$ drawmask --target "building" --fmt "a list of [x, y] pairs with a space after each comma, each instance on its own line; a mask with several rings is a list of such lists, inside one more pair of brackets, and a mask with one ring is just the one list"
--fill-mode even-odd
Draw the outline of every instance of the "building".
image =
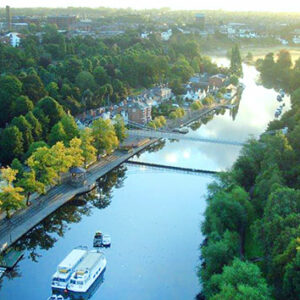
[[6, 6], [6, 20], [7, 30], [10, 31], [11, 29], [11, 19], [10, 6]]
[[141, 102], [135, 102], [128, 106], [128, 119], [131, 123], [132, 122], [144, 125], [150, 121], [151, 121], [151, 106]]
[[52, 24], [56, 24], [58, 27], [59, 28], [64, 29], [68, 29], [77, 22], [77, 16], [71, 15], [73, 16], [65, 15], [60, 15], [58, 16], [48, 16], [47, 19], [48, 23]]
[[204, 29], [205, 27], [205, 14], [201, 13], [197, 13], [195, 16], [195, 22], [198, 28], [199, 27], [200, 29]]
[[11, 32], [7, 34], [6, 34], [4, 38], [6, 38], [8, 42], [9, 42], [11, 46], [16, 47], [18, 47], [20, 45], [21, 39], [21, 34], [20, 34], [16, 32]]
[[150, 92], [154, 94], [155, 96], [160, 98], [160, 100], [164, 100], [169, 99], [172, 95], [172, 90], [170, 88], [163, 86], [160, 86], [156, 87], [150, 90]]
[[223, 86], [226, 79], [226, 76], [222, 74], [218, 74], [211, 76], [209, 79], [209, 86], [215, 87], [219, 88]]

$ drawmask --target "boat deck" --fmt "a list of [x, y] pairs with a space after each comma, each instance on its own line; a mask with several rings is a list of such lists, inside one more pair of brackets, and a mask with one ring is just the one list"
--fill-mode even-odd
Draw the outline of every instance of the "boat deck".
[[88, 269], [89, 270], [91, 270], [102, 257], [103, 255], [103, 253], [99, 252], [89, 252], [82, 262], [80, 263], [76, 269], [78, 271], [84, 271]]

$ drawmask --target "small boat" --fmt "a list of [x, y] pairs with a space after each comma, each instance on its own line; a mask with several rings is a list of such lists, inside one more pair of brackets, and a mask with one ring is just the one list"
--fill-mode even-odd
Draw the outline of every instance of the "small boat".
[[75, 271], [73, 273], [70, 281], [66, 289], [71, 292], [77, 292], [85, 293], [92, 285], [103, 272], [106, 267], [106, 259], [103, 253], [99, 251], [95, 250], [91, 250], [81, 263], [77, 266]]
[[189, 132], [188, 128], [177, 128], [173, 129], [173, 133], [174, 132], [182, 134], [187, 134]]
[[64, 297], [61, 295], [54, 295], [50, 296], [47, 300], [64, 300]]
[[281, 95], [277, 95], [277, 99], [280, 103], [282, 100], [282, 99]]
[[94, 234], [93, 246], [96, 247], [102, 247], [103, 235], [101, 231], [96, 231], [95, 236]]
[[[78, 266], [83, 260], [88, 253], [88, 251], [86, 247], [81, 247], [81, 246], [72, 250], [62, 262], [58, 265], [57, 270], [54, 274], [52, 278], [51, 288], [56, 289], [61, 289], [65, 290], [73, 272], [74, 272], [76, 266]], [[52, 295], [55, 296], [57, 295]]]
[[102, 246], [105, 247], [110, 247], [111, 245], [111, 237], [108, 235], [103, 235], [102, 242]]

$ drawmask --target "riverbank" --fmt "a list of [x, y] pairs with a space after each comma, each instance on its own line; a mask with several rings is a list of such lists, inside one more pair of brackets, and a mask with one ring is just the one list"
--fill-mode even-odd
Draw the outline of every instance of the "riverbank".
[[[77, 195], [87, 192], [95, 184], [96, 180], [120, 165], [126, 161], [131, 157], [137, 154], [151, 145], [156, 142], [160, 138], [154, 138], [139, 147], [135, 148], [129, 153], [123, 154], [125, 152], [117, 151], [112, 155], [101, 160], [89, 168], [87, 172], [87, 186], [77, 188], [66, 183], [60, 185], [53, 188], [45, 195], [39, 196], [33, 201], [31, 206], [16, 212], [11, 219], [2, 218], [0, 221], [0, 253], [8, 248], [21, 237], [40, 222], [64, 204], [71, 200]], [[232, 99], [229, 101], [223, 102], [219, 104], [204, 108], [198, 111], [191, 111], [182, 118], [178, 119], [173, 123], [168, 125], [168, 130], [171, 130], [179, 126], [185, 126], [213, 111], [216, 109], [221, 108], [228, 104]], [[138, 137], [138, 139], [142, 139], [145, 137]]]
[[132, 152], [124, 154], [125, 152], [117, 151], [112, 155], [105, 158], [90, 167], [87, 172], [87, 186], [77, 188], [68, 184], [69, 183], [62, 184], [53, 188], [45, 195], [40, 196], [34, 202], [33, 200], [31, 206], [16, 212], [10, 219], [3, 218], [0, 222], [0, 253], [8, 248], [21, 237], [45, 218], [77, 195], [86, 192], [88, 187], [91, 187], [95, 184], [96, 180], [117, 167], [133, 156], [137, 154], [157, 141], [157, 139], [152, 139], [142, 146], [134, 149]]

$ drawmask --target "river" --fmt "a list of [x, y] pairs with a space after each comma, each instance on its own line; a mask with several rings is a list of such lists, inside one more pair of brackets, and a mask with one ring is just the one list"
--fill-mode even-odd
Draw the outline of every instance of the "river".
[[[93, 235], [95, 231], [100, 229], [112, 236], [112, 247], [104, 250], [107, 260], [107, 268], [103, 276], [97, 281], [92, 290], [81, 299], [123, 300], [194, 299], [201, 288], [196, 274], [200, 256], [199, 245], [203, 239], [200, 228], [206, 206], [205, 197], [208, 185], [214, 178], [209, 175], [193, 175], [133, 166], [125, 164], [99, 180], [98, 185], [103, 197], [97, 200], [91, 193], [84, 202], [78, 200], [65, 205], [38, 225], [16, 244], [24, 250], [24, 256], [13, 271], [6, 274], [0, 281], [0, 300], [7, 300], [46, 300], [51, 294], [51, 277], [60, 261], [75, 247], [79, 245], [92, 246]], [[275, 111], [279, 104], [276, 100], [277, 93], [273, 90], [256, 85], [257, 72], [254, 67], [244, 65], [244, 77], [241, 81], [246, 85], [239, 106], [233, 111], [226, 110], [219, 114], [202, 120], [192, 125], [188, 134], [216, 138], [243, 141], [252, 136], [256, 137], [265, 130], [269, 121], [273, 119]], [[229, 169], [238, 156], [241, 146], [185, 141], [163, 141], [148, 149], [136, 158], [142, 161], [217, 171]], [[227, 64], [227, 59], [214, 59], [219, 63]], [[289, 106], [289, 98], [285, 97], [286, 110]]]

